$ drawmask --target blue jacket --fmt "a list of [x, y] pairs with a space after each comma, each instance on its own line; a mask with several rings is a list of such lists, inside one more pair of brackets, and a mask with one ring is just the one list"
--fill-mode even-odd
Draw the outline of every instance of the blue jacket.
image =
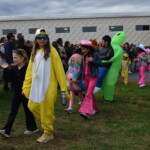
[[16, 48], [13, 42], [9, 41], [8, 41], [4, 44], [5, 52], [5, 58], [7, 63], [9, 64], [13, 63], [12, 51], [16, 49]]
[[[93, 60], [92, 61], [88, 63], [90, 72], [90, 76], [93, 77], [97, 77], [99, 72], [98, 68], [102, 65], [102, 61], [101, 60], [98, 52], [94, 52], [92, 56], [93, 58]], [[82, 73], [82, 79], [84, 74], [85, 68], [85, 58], [83, 57]]]

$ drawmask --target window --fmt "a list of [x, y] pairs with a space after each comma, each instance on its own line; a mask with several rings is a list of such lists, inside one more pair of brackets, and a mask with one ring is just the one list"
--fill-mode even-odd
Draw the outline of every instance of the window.
[[97, 31], [97, 27], [96, 26], [93, 26], [89, 27], [82, 27], [82, 31], [85, 32], [96, 32]]
[[56, 33], [70, 33], [70, 27], [59, 27], [57, 28], [56, 29]]
[[35, 34], [37, 28], [30, 28], [29, 30], [29, 34]]
[[113, 31], [111, 32], [116, 31], [123, 31], [123, 26], [109, 26], [109, 31]]
[[137, 31], [150, 30], [150, 25], [136, 25], [136, 31]]
[[6, 35], [11, 32], [11, 33], [16, 34], [16, 29], [3, 29], [2, 31], [3, 35]]

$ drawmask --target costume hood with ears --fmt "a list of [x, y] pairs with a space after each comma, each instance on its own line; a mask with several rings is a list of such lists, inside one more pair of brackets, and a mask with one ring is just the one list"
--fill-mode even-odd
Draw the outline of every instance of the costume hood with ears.
[[40, 29], [37, 29], [35, 33], [35, 38], [37, 35], [44, 34], [48, 36], [48, 32], [47, 34], [46, 29], [42, 28], [38, 28]]
[[77, 54], [73, 54], [70, 58], [68, 62], [68, 66], [70, 67], [68, 70], [69, 72], [71, 67], [74, 68], [80, 68], [82, 61], [82, 56], [81, 55], [76, 53]]
[[82, 80], [79, 80], [80, 77], [82, 73], [81, 72], [82, 56], [78, 54], [73, 54], [70, 58], [68, 62], [69, 68], [68, 66], [68, 70], [66, 74], [67, 80], [68, 81], [67, 84], [70, 89], [72, 89], [69, 87], [73, 86], [71, 87], [75, 86], [74, 87], [76, 86], [72, 85], [75, 84], [79, 87], [78, 89], [77, 87], [75, 88], [76, 90], [79, 89], [77, 90], [81, 89], [79, 90], [83, 89], [84, 91], [85, 87]]

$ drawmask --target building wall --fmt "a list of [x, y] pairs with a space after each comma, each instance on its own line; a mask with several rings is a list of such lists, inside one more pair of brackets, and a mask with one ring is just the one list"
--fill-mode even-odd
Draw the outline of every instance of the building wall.
[[[50, 36], [51, 41], [53, 41], [60, 37], [63, 38], [64, 41], [68, 40], [75, 44], [75, 43], [79, 43], [81, 40], [96, 39], [99, 41], [101, 40], [102, 36], [107, 34], [111, 36], [112, 37], [117, 32], [110, 32], [109, 30], [109, 26], [123, 25], [123, 28], [127, 35], [126, 41], [130, 43], [140, 44], [141, 43], [148, 46], [150, 45], [150, 30], [144, 31], [136, 31], [135, 29], [135, 25], [150, 25], [150, 16], [146, 16], [146, 17], [141, 16], [139, 17], [116, 17], [88, 18], [78, 18], [68, 19], [70, 18], [64, 19], [54, 19], [30, 20], [4, 21], [0, 20], [0, 37], [3, 36], [2, 33], [2, 29], [17, 29], [17, 33], [23, 33], [24, 36], [26, 40], [31, 40], [35, 39], [33, 34], [29, 34], [29, 28], [37, 28], [44, 27], [48, 32]], [[93, 32], [83, 33], [82, 31], [82, 27], [85, 26], [97, 26], [97, 32]], [[55, 33], [55, 28], [58, 27], [70, 27], [70, 33]]]

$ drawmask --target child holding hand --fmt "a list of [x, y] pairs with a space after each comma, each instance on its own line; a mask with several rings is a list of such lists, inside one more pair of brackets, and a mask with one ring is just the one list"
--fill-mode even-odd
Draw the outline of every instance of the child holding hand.
[[146, 86], [145, 73], [145, 72], [147, 68], [147, 62], [148, 58], [146, 52], [145, 46], [142, 44], [141, 44], [137, 47], [137, 51], [138, 57], [137, 55], [138, 66], [139, 78], [139, 82], [138, 83], [140, 88], [145, 87]]

